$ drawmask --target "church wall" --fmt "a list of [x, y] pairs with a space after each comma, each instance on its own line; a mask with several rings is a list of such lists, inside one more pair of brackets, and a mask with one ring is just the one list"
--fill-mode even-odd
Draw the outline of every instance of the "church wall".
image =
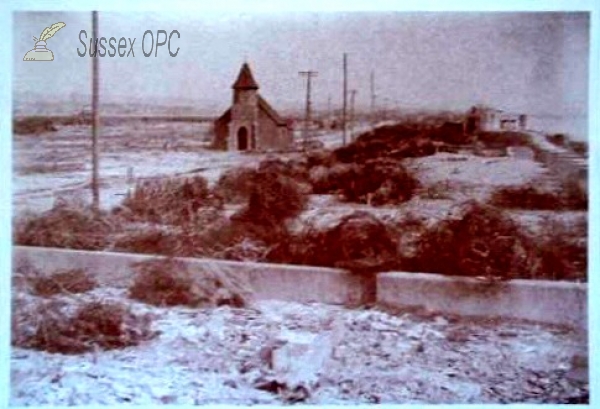
[[281, 150], [285, 150], [289, 148], [291, 144], [290, 138], [290, 134], [286, 127], [278, 126], [276, 122], [264, 112], [260, 110], [259, 115], [259, 123], [260, 143], [258, 146], [259, 149], [268, 150], [266, 149]]

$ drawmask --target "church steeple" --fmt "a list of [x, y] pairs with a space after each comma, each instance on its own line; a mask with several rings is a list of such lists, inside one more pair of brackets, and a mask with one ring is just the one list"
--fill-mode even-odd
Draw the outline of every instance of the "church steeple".
[[238, 90], [257, 90], [259, 87], [257, 83], [254, 79], [248, 63], [244, 62], [237, 79], [232, 86], [233, 89]]

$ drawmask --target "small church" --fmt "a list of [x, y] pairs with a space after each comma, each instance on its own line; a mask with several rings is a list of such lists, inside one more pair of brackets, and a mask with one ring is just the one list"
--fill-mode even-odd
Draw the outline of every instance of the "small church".
[[241, 151], [254, 150], [264, 151], [269, 150], [281, 151], [289, 149], [293, 142], [293, 135], [286, 122], [268, 103], [258, 92], [259, 86], [255, 80], [248, 64], [244, 63], [236, 80], [232, 86], [233, 92], [233, 99], [232, 106], [217, 119], [214, 124], [215, 137], [214, 144], [216, 148], [227, 150], [237, 150]]

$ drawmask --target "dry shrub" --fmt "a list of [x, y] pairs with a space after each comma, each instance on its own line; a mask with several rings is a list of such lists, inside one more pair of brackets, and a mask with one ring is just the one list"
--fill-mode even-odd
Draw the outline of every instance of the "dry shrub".
[[143, 229], [124, 233], [116, 237], [111, 249], [112, 251], [136, 253], [148, 254], [175, 255], [178, 240], [181, 239], [179, 236], [156, 227], [151, 227]]
[[337, 161], [345, 163], [363, 163], [370, 159], [374, 159], [386, 157], [398, 159], [427, 156], [435, 154], [436, 149], [429, 134], [417, 129], [400, 124], [380, 127], [368, 132], [361, 134], [355, 141], [348, 145], [335, 150], [333, 154]]
[[331, 167], [335, 162], [334, 156], [330, 150], [324, 149], [319, 150], [312, 150], [306, 153], [304, 157], [305, 157], [307, 166], [310, 169], [317, 166]]
[[257, 169], [241, 167], [231, 169], [223, 173], [213, 188], [213, 193], [227, 202], [234, 203], [242, 203], [248, 200], [258, 184], [262, 183], [262, 178], [267, 174], [276, 174], [293, 180], [302, 185], [304, 190], [309, 194], [310, 186], [308, 172], [308, 166], [306, 161], [290, 159], [285, 161], [278, 158], [269, 158], [260, 162]]
[[550, 192], [541, 191], [536, 187], [532, 185], [526, 185], [517, 187], [504, 187], [494, 192], [490, 200], [491, 205], [504, 208], [547, 210], [556, 210], [562, 207], [561, 201], [557, 194]]
[[238, 167], [236, 168], [230, 169], [223, 173], [213, 188], [213, 193], [217, 195], [227, 202], [232, 203], [242, 203], [248, 199], [255, 180], [256, 170], [251, 168]]
[[237, 242], [218, 253], [214, 254], [220, 258], [238, 261], [264, 261], [269, 248], [264, 242], [250, 239], [252, 238], [244, 237], [241, 241]]
[[575, 177], [571, 177], [563, 182], [561, 187], [563, 206], [564, 209], [575, 210], [588, 210], [589, 204], [587, 184], [585, 186], [581, 186], [579, 178]]
[[473, 201], [469, 201], [460, 205], [456, 210], [454, 217], [440, 221], [421, 236], [416, 257], [404, 265], [411, 265], [417, 271], [451, 275], [498, 277], [506, 279], [529, 275], [531, 264], [535, 256], [535, 247], [531, 241], [513, 220], [499, 209]]
[[179, 260], [171, 258], [163, 258], [143, 262], [135, 264], [136, 274], [134, 282], [129, 289], [129, 297], [152, 305], [167, 306], [181, 305], [195, 307], [206, 305], [228, 305], [239, 308], [249, 305], [251, 298], [251, 290], [247, 283], [227, 269], [214, 263], [208, 263], [206, 268], [194, 278], [189, 271], [184, 263]]
[[178, 232], [172, 235], [174, 242], [174, 251], [168, 255], [191, 257], [203, 257], [222, 258], [234, 260], [248, 260], [259, 261], [263, 259], [262, 255], [272, 243], [284, 239], [288, 235], [286, 227], [282, 224], [275, 226], [265, 225], [249, 220], [237, 220], [235, 217], [231, 220], [219, 212], [213, 216], [210, 221], [202, 224], [192, 224], [185, 226]]
[[28, 280], [31, 288], [35, 295], [47, 297], [57, 294], [64, 293], [70, 294], [77, 293], [82, 293], [90, 291], [97, 287], [97, 283], [95, 279], [88, 274], [84, 269], [65, 269], [59, 270], [47, 276], [40, 273], [28, 276]]
[[296, 180], [269, 169], [257, 172], [255, 182], [251, 189], [249, 198], [246, 207], [234, 215], [233, 220], [237, 222], [279, 228], [285, 220], [297, 217], [305, 207], [308, 201], [308, 197], [306, 192]]
[[38, 134], [46, 132], [57, 131], [57, 129], [53, 122], [51, 118], [40, 116], [30, 116], [20, 119], [13, 119], [13, 132], [16, 134]]
[[570, 209], [579, 210], [583, 210], [587, 209], [587, 195], [573, 183], [564, 183], [559, 193], [543, 191], [533, 185], [528, 185], [516, 187], [505, 187], [495, 192], [490, 199], [490, 204], [498, 207], [516, 209], [541, 210], [565, 210]]
[[346, 201], [361, 203], [368, 203], [373, 205], [396, 204], [409, 200], [418, 186], [418, 181], [399, 161], [385, 158], [368, 160], [365, 164], [344, 164], [338, 163], [330, 168], [326, 168], [321, 166], [311, 169], [310, 178], [315, 193], [341, 193]]
[[319, 194], [335, 193], [341, 190], [344, 186], [348, 185], [353, 178], [360, 172], [360, 165], [354, 164], [336, 163], [330, 167], [322, 166], [316, 166], [311, 169], [309, 175], [309, 180], [312, 185], [314, 193]]
[[164, 224], [172, 224], [176, 225], [186, 223], [193, 219], [200, 208], [209, 204], [209, 192], [207, 180], [201, 176], [195, 176], [191, 178], [170, 179], [146, 181], [137, 184], [133, 192], [123, 201], [122, 206], [130, 210], [135, 220]]
[[108, 350], [137, 345], [141, 342], [152, 338], [156, 335], [150, 329], [150, 319], [147, 315], [141, 316], [135, 315], [122, 304], [113, 302], [99, 301], [86, 302], [79, 305], [71, 312], [72, 305], [64, 300], [53, 299], [41, 302], [17, 296], [13, 302], [12, 343], [16, 346], [41, 350], [53, 353], [74, 354], [79, 354], [95, 350], [97, 348]]
[[379, 219], [369, 213], [362, 211], [356, 211], [340, 220], [338, 224], [326, 231], [318, 231], [310, 229], [305, 233], [286, 242], [282, 242], [268, 254], [268, 261], [342, 268], [357, 273], [372, 273], [394, 268], [397, 262], [396, 251], [396, 244], [386, 227]]
[[230, 220], [221, 212], [213, 208], [205, 208], [200, 212], [209, 218], [169, 229], [154, 227], [148, 227], [141, 230], [124, 233], [116, 237], [111, 250], [115, 251], [162, 255], [176, 257], [206, 257], [245, 261], [260, 261], [264, 259], [264, 255], [272, 243], [287, 237], [287, 231], [284, 225], [272, 226], [266, 226], [246, 221]]
[[586, 223], [568, 226], [553, 219], [547, 218], [545, 225], [544, 231], [538, 243], [538, 247], [539, 261], [533, 274], [535, 278], [539, 278], [557, 280], [587, 281], [587, 227]]
[[297, 183], [309, 184], [309, 170], [308, 161], [305, 159], [291, 159], [283, 160], [279, 158], [269, 158], [264, 160], [259, 164], [258, 171], [259, 174], [263, 173], [270, 172], [285, 176], [299, 182]]
[[395, 160], [383, 159], [379, 159], [366, 162], [357, 173], [344, 181], [344, 185], [341, 192], [348, 201], [355, 202], [368, 203], [374, 205], [394, 204], [401, 203], [410, 199], [418, 185], [417, 180], [407, 171], [405, 167]]
[[32, 215], [16, 221], [14, 229], [14, 243], [18, 245], [77, 249], [92, 250], [102, 250], [107, 246], [110, 234], [116, 230], [116, 221], [108, 215], [102, 212], [94, 212], [91, 208], [71, 203], [59, 201], [50, 210], [38, 215]]

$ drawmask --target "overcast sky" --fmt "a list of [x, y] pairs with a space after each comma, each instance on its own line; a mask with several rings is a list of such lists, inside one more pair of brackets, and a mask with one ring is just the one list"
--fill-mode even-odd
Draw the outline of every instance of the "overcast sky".
[[[478, 102], [515, 112], [586, 114], [588, 93], [589, 18], [587, 13], [417, 13], [389, 12], [253, 14], [188, 14], [116, 13], [100, 12], [100, 37], [135, 38], [135, 58], [100, 58], [101, 98], [105, 101], [156, 101], [188, 104], [192, 102], [215, 111], [226, 108], [231, 99], [231, 85], [245, 59], [249, 62], [262, 93], [277, 109], [303, 108], [306, 84], [297, 71], [311, 69], [319, 72], [312, 85], [316, 108], [325, 108], [330, 95], [333, 107], [342, 104], [342, 53], [348, 52], [349, 88], [358, 90], [356, 104], [367, 108], [370, 102], [369, 77], [373, 70], [378, 104], [429, 108], [464, 109]], [[89, 13], [14, 13], [13, 30], [13, 91], [16, 99], [62, 100], [89, 93], [91, 59], [78, 57], [77, 48], [83, 49], [78, 36], [83, 28], [91, 38], [91, 18]], [[178, 30], [182, 38], [173, 37], [173, 49], [181, 47], [177, 57], [170, 57], [166, 47], [161, 48], [157, 57], [144, 57], [141, 47], [143, 32], [149, 30]], [[44, 28], [61, 20], [66, 26], [48, 41], [48, 48], [54, 52], [55, 60], [50, 63], [21, 61], [26, 52], [35, 46], [33, 36], [39, 37]]]

